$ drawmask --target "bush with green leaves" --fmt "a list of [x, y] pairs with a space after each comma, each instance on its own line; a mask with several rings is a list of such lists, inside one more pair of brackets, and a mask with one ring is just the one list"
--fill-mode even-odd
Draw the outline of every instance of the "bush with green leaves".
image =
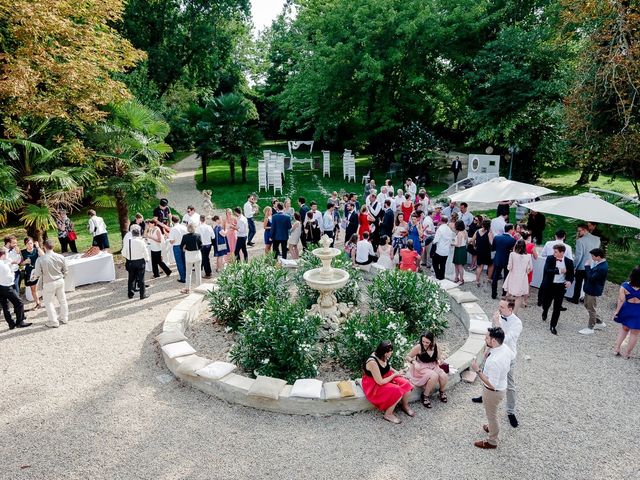
[[445, 315], [450, 309], [446, 295], [436, 283], [430, 280], [426, 276], [413, 272], [394, 269], [381, 272], [374, 278], [368, 288], [371, 311], [390, 309], [404, 314], [407, 321], [408, 333], [415, 335], [425, 330], [431, 330], [435, 335], [439, 335], [449, 326]]
[[231, 350], [231, 359], [249, 373], [281, 378], [293, 383], [297, 378], [314, 378], [317, 374], [317, 367], [321, 351], [317, 341], [322, 320], [319, 316], [310, 314], [300, 302], [293, 303], [271, 295], [262, 305], [245, 311], [243, 315], [244, 321], [239, 329], [236, 343]]
[[392, 342], [394, 349], [390, 362], [394, 368], [399, 369], [403, 367], [405, 354], [411, 346], [407, 337], [407, 323], [403, 314], [389, 309], [363, 314], [358, 313], [351, 316], [341, 325], [334, 346], [334, 352], [338, 361], [356, 375], [361, 375], [365, 361], [375, 350], [381, 341], [388, 340]]
[[225, 267], [218, 278], [219, 291], [214, 291], [209, 294], [209, 303], [212, 316], [235, 331], [242, 322], [242, 315], [244, 311], [264, 304], [268, 296], [273, 296], [280, 301], [286, 301], [289, 296], [286, 286], [286, 272], [276, 265], [272, 257], [266, 256], [253, 259], [249, 262], [237, 262], [229, 264]]
[[[319, 295], [318, 291], [310, 288], [303, 278], [304, 272], [311, 269], [318, 268], [322, 266], [320, 259], [307, 250], [303, 250], [298, 261], [298, 268], [292, 274], [292, 279], [297, 289], [298, 297], [308, 308], [317, 302]], [[332, 260], [332, 266], [347, 271], [350, 276], [349, 282], [343, 287], [335, 291], [335, 295], [338, 302], [355, 305], [359, 305], [360, 288], [362, 277], [361, 272], [353, 267], [352, 261], [343, 255], [339, 255]]]

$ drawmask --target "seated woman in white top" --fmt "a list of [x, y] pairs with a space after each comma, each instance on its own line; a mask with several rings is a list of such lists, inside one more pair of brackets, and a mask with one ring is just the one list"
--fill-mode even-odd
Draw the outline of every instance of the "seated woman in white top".
[[369, 232], [364, 231], [363, 234], [363, 240], [358, 241], [356, 248], [356, 256], [355, 260], [357, 265], [367, 265], [378, 260], [378, 259], [374, 252], [373, 247], [369, 240]]

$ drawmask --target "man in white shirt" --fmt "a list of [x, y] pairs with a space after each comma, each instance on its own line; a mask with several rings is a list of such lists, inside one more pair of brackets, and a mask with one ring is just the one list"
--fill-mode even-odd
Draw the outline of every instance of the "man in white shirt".
[[123, 257], [128, 260], [128, 298], [132, 299], [134, 295], [134, 291], [136, 284], [139, 288], [140, 296], [141, 300], [149, 297], [145, 293], [145, 282], [144, 278], [146, 267], [146, 262], [150, 261], [150, 255], [146, 243], [142, 238], [139, 226], [133, 225], [130, 230], [132, 235], [131, 240], [123, 244], [122, 253]]
[[417, 190], [417, 185], [413, 182], [412, 178], [408, 178], [405, 183], [405, 191], [410, 194], [411, 201], [415, 201], [416, 194]]
[[17, 238], [13, 235], [9, 235], [4, 238], [4, 244], [6, 251], [5, 261], [9, 266], [13, 275], [13, 284], [15, 292], [19, 295], [19, 288], [21, 275], [19, 267], [23, 260], [21, 252], [18, 247]]
[[436, 228], [432, 218], [432, 212], [424, 211], [422, 218], [422, 225], [425, 236], [424, 243], [422, 250], [421, 259], [421, 264], [426, 266], [430, 269], [430, 247], [435, 237]]
[[460, 210], [456, 205], [456, 201], [450, 201], [450, 202], [447, 207], [445, 207], [442, 211], [442, 215], [444, 215], [448, 217], [450, 219], [453, 213], [458, 213], [459, 215]]
[[561, 244], [565, 246], [565, 252], [564, 256], [573, 261], [573, 257], [572, 250], [571, 246], [565, 243], [566, 233], [564, 230], [561, 229], [555, 232], [555, 240], [551, 240], [546, 242], [541, 253], [542, 258], [543, 257], [553, 256], [554, 245]]
[[108, 250], [110, 246], [105, 222], [102, 218], [97, 216], [95, 210], [91, 209], [87, 212], [89, 218], [88, 225], [88, 229], [93, 237], [92, 245], [97, 247], [101, 250]]
[[202, 267], [205, 273], [204, 278], [211, 278], [212, 270], [210, 260], [210, 254], [211, 252], [213, 239], [216, 237], [212, 226], [206, 223], [206, 217], [201, 214], [199, 218], [200, 222], [195, 232], [200, 235], [202, 243], [201, 251], [202, 259]]
[[505, 226], [507, 225], [509, 216], [508, 213], [503, 215], [499, 215], [495, 218], [491, 220], [491, 230], [494, 236], [501, 235], [505, 233]]
[[501, 327], [490, 327], [485, 337], [485, 343], [490, 350], [485, 357], [484, 367], [481, 372], [476, 361], [472, 362], [471, 369], [477, 373], [483, 385], [482, 402], [484, 406], [488, 423], [482, 427], [488, 435], [487, 440], [475, 441], [474, 446], [483, 449], [497, 449], [499, 430], [499, 423], [497, 414], [499, 406], [504, 398], [508, 383], [507, 377], [511, 367], [511, 363], [515, 356], [508, 346], [504, 344], [505, 333]]
[[402, 189], [398, 189], [397, 194], [394, 198], [393, 200], [392, 207], [394, 211], [395, 212], [401, 209], [401, 205], [405, 199], [404, 197], [404, 193]]
[[[514, 300], [511, 299], [507, 300], [500, 300], [498, 310], [493, 317], [493, 326], [502, 328], [505, 334], [504, 344], [514, 353], [514, 358], [511, 363], [507, 379], [506, 404], [506, 409], [509, 421], [512, 427], [516, 428], [519, 424], [515, 414], [516, 396], [516, 390], [514, 376], [514, 371], [516, 363], [517, 347], [517, 343], [520, 335], [523, 329], [522, 321], [513, 311], [515, 304]], [[482, 396], [471, 399], [476, 403], [482, 403]]]
[[186, 214], [182, 217], [182, 223], [186, 225], [191, 224], [197, 227], [200, 223], [200, 215], [196, 211], [194, 206], [188, 205]]
[[310, 204], [310, 211], [312, 212], [313, 218], [317, 223], [317, 224], [322, 230], [323, 226], [323, 214], [318, 209], [317, 202], [313, 201]]
[[328, 236], [331, 240], [331, 247], [333, 247], [335, 242], [335, 237], [334, 233], [335, 229], [335, 219], [334, 212], [335, 206], [330, 200], [327, 204], [327, 209], [324, 214], [322, 218], [322, 223], [319, 224], [322, 225], [323, 234]]
[[355, 260], [356, 264], [361, 265], [367, 265], [373, 262], [377, 262], [377, 258], [374, 252], [373, 247], [369, 239], [369, 233], [364, 231], [363, 236], [363, 240], [358, 241], [356, 248], [356, 256]]
[[250, 246], [254, 246], [253, 239], [256, 233], [256, 229], [254, 219], [254, 215], [258, 212], [258, 207], [256, 204], [256, 199], [255, 195], [251, 194], [247, 196], [247, 201], [244, 205], [243, 211], [244, 213], [244, 217], [248, 225], [248, 229], [247, 242], [244, 247], [246, 251], [246, 245]]
[[440, 280], [444, 279], [447, 259], [452, 245], [455, 239], [455, 235], [448, 225], [448, 219], [446, 216], [442, 216], [434, 238], [433, 242], [436, 247], [433, 259], [433, 268], [436, 279]]
[[[46, 327], [53, 328], [58, 328], [60, 323], [65, 324], [68, 322], [69, 313], [65, 290], [64, 278], [67, 272], [67, 266], [64, 257], [58, 254], [53, 251], [54, 245], [52, 239], [46, 239], [43, 244], [45, 255], [37, 260], [35, 267], [31, 275], [31, 280], [38, 278], [42, 279], [43, 289], [43, 301], [47, 314], [48, 320], [45, 324]], [[57, 298], [60, 308], [60, 316], [58, 319], [54, 303], [54, 298]]]
[[[24, 321], [24, 305], [15, 290], [14, 285], [14, 274], [11, 269], [10, 263], [7, 259], [7, 251], [4, 247], [0, 247], [0, 303], [5, 319], [11, 330], [17, 327], [22, 328], [33, 325]], [[13, 320], [8, 306], [8, 302], [12, 303], [14, 309], [15, 321]]]
[[244, 256], [244, 261], [247, 262], [248, 260], [247, 244], [247, 240], [249, 233], [249, 225], [248, 220], [242, 213], [239, 207], [234, 208], [234, 213], [237, 219], [237, 224], [236, 228], [237, 232], [237, 238], [234, 253], [236, 261], [240, 261], [240, 252], [242, 252]]
[[377, 201], [379, 205], [384, 205], [385, 199], [389, 198], [388, 193], [387, 187], [386, 186], [382, 186], [381, 191], [377, 196]]
[[182, 241], [182, 237], [187, 233], [187, 229], [185, 225], [181, 223], [179, 218], [174, 214], [171, 218], [173, 225], [169, 233], [168, 240], [172, 247], [179, 276], [178, 281], [180, 283], [186, 283], [186, 278], [185, 255], [180, 246]]
[[459, 219], [463, 221], [465, 225], [466, 228], [468, 229], [471, 224], [473, 223], [474, 217], [472, 213], [468, 210], [468, 205], [465, 201], [460, 204], [460, 210]]

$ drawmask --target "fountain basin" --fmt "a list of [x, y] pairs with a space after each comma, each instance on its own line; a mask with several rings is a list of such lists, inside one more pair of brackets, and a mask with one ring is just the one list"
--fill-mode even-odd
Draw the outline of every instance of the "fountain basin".
[[332, 268], [328, 271], [322, 268], [310, 269], [303, 274], [304, 281], [313, 289], [321, 291], [335, 290], [345, 286], [349, 281], [349, 274], [345, 270]]

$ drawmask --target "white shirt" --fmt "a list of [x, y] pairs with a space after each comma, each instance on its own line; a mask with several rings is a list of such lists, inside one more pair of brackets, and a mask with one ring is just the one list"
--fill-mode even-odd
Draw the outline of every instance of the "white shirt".
[[123, 241], [122, 253], [123, 257], [129, 260], [138, 260], [143, 259], [146, 261], [150, 261], [150, 255], [145, 241], [140, 237], [130, 238], [130, 241]]
[[5, 259], [4, 261], [0, 261], [0, 285], [6, 287], [13, 287], [14, 283], [14, 275], [9, 264]]
[[[162, 234], [159, 227], [152, 225], [149, 229], [147, 238], [149, 242], [150, 250], [155, 252], [162, 251]], [[157, 232], [160, 232], [160, 241], [155, 240], [153, 237], [155, 237]]]
[[381, 204], [377, 200], [370, 204], [367, 205], [369, 212], [372, 216], [377, 217], [381, 210]]
[[[10, 250], [7, 247], [7, 253], [6, 255], [7, 261], [13, 273], [17, 272], [19, 269], [19, 264], [23, 261], [21, 253], [17, 247]], [[16, 261], [18, 263], [12, 263]]]
[[377, 201], [380, 205], [384, 205], [385, 200], [388, 198], [389, 198], [387, 194], [383, 192], [380, 192], [377, 196]]
[[564, 245], [566, 249], [565, 253], [565, 257], [570, 258], [568, 259], [573, 260], [572, 247], [560, 240], [553, 240], [546, 242], [540, 255], [543, 257], [553, 256], [553, 246], [560, 244]]
[[317, 224], [319, 227], [323, 225], [323, 214], [318, 210], [315, 211], [315, 213], [312, 209], [311, 211], [313, 215], [313, 221], [314, 219], [317, 223]]
[[333, 212], [332, 212], [328, 210], [324, 213], [323, 218], [323, 231], [333, 231], [335, 227], [334, 217]]
[[493, 387], [497, 391], [504, 391], [507, 387], [507, 376], [510, 369], [511, 362], [515, 357], [514, 352], [504, 343], [498, 347], [491, 349], [484, 365], [483, 372]]
[[462, 220], [467, 228], [473, 223], [473, 218], [474, 220], [473, 214], [467, 210], [464, 214], [460, 213], [460, 220]]
[[425, 232], [429, 234], [433, 234], [436, 230], [433, 221], [432, 217], [428, 215], [425, 215], [423, 220], [422, 221], [422, 225]]
[[102, 218], [94, 215], [94, 216], [90, 218], [88, 224], [88, 228], [90, 232], [95, 238], [95, 236], [103, 234], [107, 232], [106, 225]]
[[522, 321], [513, 313], [507, 317], [500, 316], [500, 325], [505, 334], [504, 344], [508, 346], [511, 351], [515, 354], [517, 353], [517, 342], [523, 329]]
[[215, 234], [212, 226], [205, 223], [200, 223], [196, 229], [196, 233], [200, 234], [201, 239], [203, 245], [211, 245], [214, 238], [215, 238]]
[[186, 226], [182, 224], [177, 224], [172, 227], [169, 234], [168, 239], [170, 243], [174, 246], [180, 246], [182, 241], [182, 237], [188, 232]]
[[[554, 275], [554, 279], [553, 282], [556, 283], [563, 283], [566, 281], [565, 274], [564, 273], [560, 274]], [[557, 260], [556, 258], [556, 268], [561, 269], [565, 269], [566, 271], [566, 265], [563, 256], [563, 260]]]
[[495, 236], [505, 233], [505, 230], [506, 222], [503, 216], [499, 216], [491, 220], [491, 230]]
[[389, 197], [393, 197], [394, 195], [394, 187], [390, 185], [388, 185], [387, 188], [387, 193]]
[[242, 215], [241, 216], [237, 218], [237, 237], [247, 237], [248, 235], [248, 221], [246, 217]]
[[437, 228], [433, 243], [436, 245], [436, 254], [442, 256], [448, 256], [450, 252], [452, 244], [455, 238], [453, 231], [449, 228], [447, 224], [444, 224]]
[[183, 224], [192, 224], [196, 226], [200, 225], [200, 216], [201, 215], [196, 212], [192, 213], [194, 214], [189, 214], [187, 213], [183, 216], [182, 221]]
[[409, 193], [411, 196], [412, 201], [414, 200], [416, 195], [417, 189], [417, 187], [415, 183], [411, 182], [410, 184], [406, 185], [406, 193]]
[[244, 204], [244, 216], [248, 219], [253, 218], [254, 214], [254, 208], [252, 203], [248, 201]]
[[370, 255], [375, 255], [372, 245], [368, 240], [361, 240], [357, 242], [356, 249], [356, 262], [364, 263], [368, 261]]
[[449, 205], [442, 210], [442, 215], [446, 216], [449, 219], [451, 219], [452, 214], [455, 213], [459, 214], [460, 212], [459, 208], [457, 207], [453, 207], [453, 210]]
[[49, 283], [59, 280], [62, 280], [68, 271], [65, 259], [63, 256], [52, 251], [46, 251], [44, 256], [38, 258], [38, 260], [31, 274], [31, 280], [37, 278], [41, 278], [44, 284]]

